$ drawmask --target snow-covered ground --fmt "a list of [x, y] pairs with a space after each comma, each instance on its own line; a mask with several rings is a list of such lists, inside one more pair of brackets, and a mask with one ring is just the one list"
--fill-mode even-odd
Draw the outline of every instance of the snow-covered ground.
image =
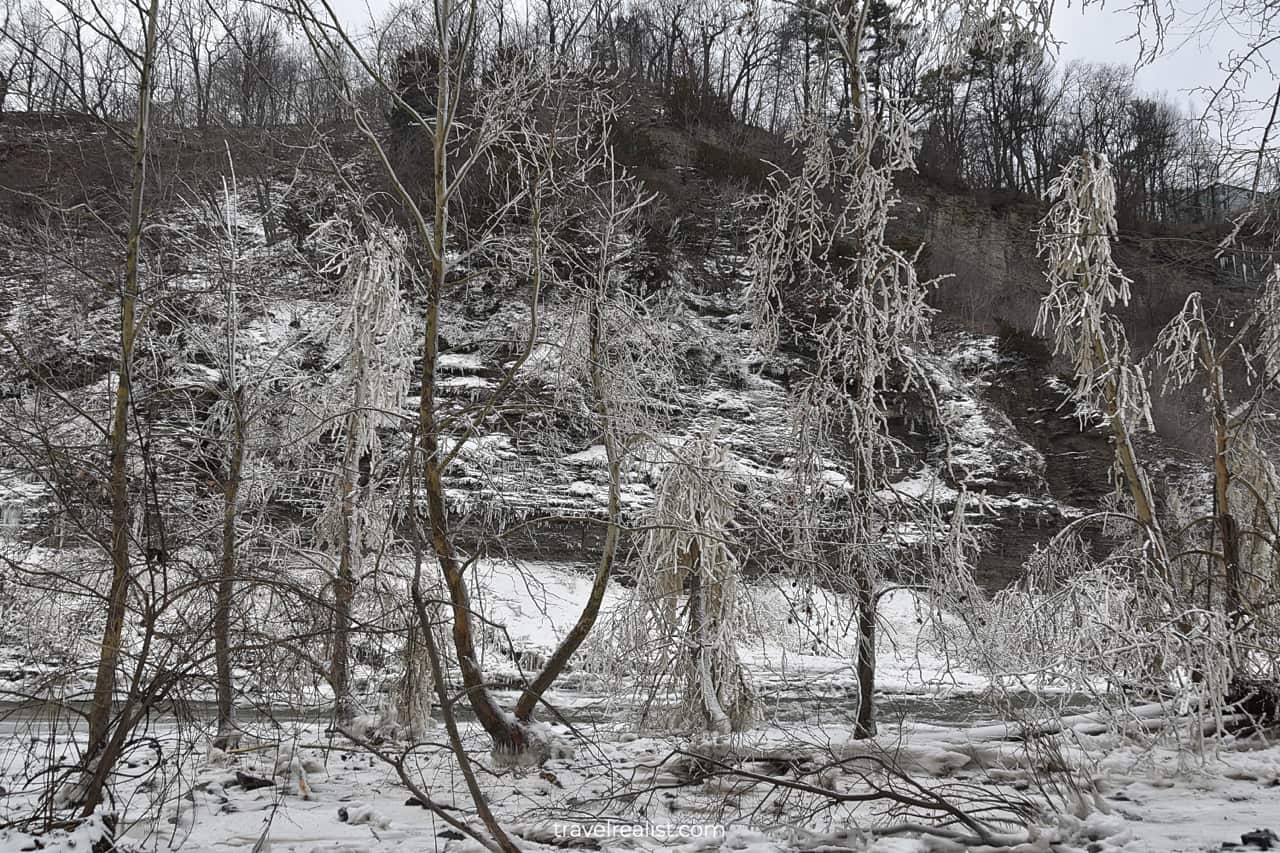
[[[637, 731], [627, 693], [589, 679], [549, 697], [573, 727], [551, 724], [574, 754], [533, 768], [509, 768], [489, 760], [482, 732], [466, 723], [480, 781], [499, 818], [525, 850], [572, 846], [622, 850], [676, 847], [685, 850], [877, 850], [885, 853], [957, 848], [913, 832], [879, 839], [870, 830], [939, 815], [918, 807], [903, 814], [883, 801], [835, 801], [829, 794], [867, 794], [872, 785], [994, 810], [994, 831], [1033, 850], [1206, 851], [1258, 827], [1280, 827], [1280, 745], [1244, 739], [1208, 743], [1202, 758], [1114, 733], [1088, 734], [1089, 727], [1026, 743], [1000, 739], [1007, 726], [982, 721], [984, 677], [967, 669], [923, 601], [905, 590], [884, 596], [878, 654], [882, 729], [874, 741], [852, 741], [851, 641], [842, 628], [848, 617], [828, 595], [808, 603], [828, 610], [799, 627], [791, 591], [757, 586], [750, 595], [756, 634], [741, 644], [771, 721], [728, 739], [693, 738], [677, 732]], [[480, 849], [416, 804], [387, 761], [329, 732], [317, 719], [250, 723], [256, 735], [231, 754], [210, 750], [199, 725], [160, 717], [131, 751], [128, 763], [144, 782], [122, 785], [120, 807], [128, 827], [123, 849], [324, 853]], [[590, 582], [579, 566], [490, 562], [475, 570], [485, 607], [519, 650], [544, 651], [570, 626]], [[37, 782], [30, 769], [71, 753], [68, 732], [25, 714], [1, 721], [0, 776], [11, 811]], [[405, 767], [420, 788], [472, 826], [479, 825], [438, 723], [409, 755]], [[0, 851], [35, 849], [19, 832], [0, 833]], [[42, 849], [85, 850], [85, 829], [76, 842]], [[385, 758], [401, 755], [401, 745], [384, 743]], [[614, 607], [625, 589], [615, 586], [605, 605]], [[906, 775], [884, 774], [882, 760]], [[1016, 818], [1008, 804], [1026, 801]]]
[[[1009, 727], [984, 700], [990, 683], [968, 658], [960, 619], [904, 589], [880, 598], [877, 667], [881, 732], [873, 742], [850, 739], [855, 705], [850, 608], [831, 593], [785, 586], [764, 575], [746, 595], [747, 626], [739, 647], [763, 707], [762, 724], [731, 738], [708, 740], [679, 732], [638, 730], [635, 690], [586, 657], [547, 698], [569, 723], [554, 726], [573, 753], [535, 768], [506, 768], [488, 759], [485, 736], [463, 720], [481, 786], [500, 819], [526, 850], [573, 847], [608, 849], [910, 851], [961, 849], [959, 843], [909, 830], [879, 838], [871, 830], [917, 821], [938, 824], [944, 813], [919, 806], [937, 796], [962, 807], [992, 810], [994, 842], [1025, 851], [1206, 851], [1265, 826], [1280, 832], [1280, 748], [1261, 738], [1206, 742], [1190, 753], [1118, 730], [1099, 735], [1090, 726], [1025, 742], [1004, 739]], [[404, 746], [384, 742], [382, 758], [324, 729], [328, 696], [313, 677], [305, 703], [241, 714], [252, 736], [230, 755], [208, 748], [207, 684], [185, 696], [190, 705], [145, 723], [129, 750], [116, 803], [125, 832], [117, 849], [323, 853], [480, 849], [416, 804], [386, 759], [400, 757]], [[654, 406], [663, 410], [656, 441], [623, 473], [623, 514], [635, 518], [653, 502], [653, 469], [663, 452], [696, 435], [715, 435], [744, 479], [778, 478], [791, 438], [789, 372], [755, 353], [733, 298], [688, 293], [669, 307], [682, 370]], [[959, 334], [921, 357], [948, 441], [929, 440], [880, 497], [952, 506], [963, 487], [978, 525], [1032, 509], [1066, 519], [1079, 512], [1052, 499], [1043, 480], [1044, 459], [985, 394], [1002, 356], [993, 337]], [[537, 515], [600, 519], [607, 502], [606, 458], [597, 434], [543, 421], [533, 404], [465, 425], [444, 450], [454, 458], [445, 480], [457, 521], [498, 531]], [[495, 624], [481, 639], [482, 666], [496, 682], [511, 683], [548, 651], [573, 622], [591, 584], [591, 565], [521, 555], [475, 566], [474, 606]], [[489, 312], [447, 306], [437, 392], [445, 413], [461, 412], [498, 383], [514, 361], [492, 342], [521, 340], [529, 319], [515, 301]], [[89, 365], [73, 401], [105, 405], [110, 387], [110, 305], [60, 296], [26, 302], [3, 318], [6, 329], [35, 341], [50, 364], [75, 356]], [[0, 824], [35, 814], [45, 769], [72, 763], [83, 732], [49, 704], [0, 710]], [[52, 588], [1, 632], [0, 685], [16, 698], [72, 660], [81, 670], [60, 682], [68, 696], [83, 696], [93, 649], [57, 646], [69, 622], [94, 624], [97, 600], [73, 609]], [[254, 305], [244, 328], [244, 372], [267, 372], [323, 346], [335, 305], [286, 279]], [[479, 824], [439, 724], [404, 759], [408, 776], [461, 821]], [[0, 536], [18, 535], [47, 498], [37, 481], [0, 468]], [[555, 345], [540, 342], [515, 375], [519, 399], [555, 394], [563, 379]], [[0, 830], [0, 850], [89, 850], [94, 823], [61, 838], [33, 839], [16, 830]], [[355, 666], [369, 712], [377, 714], [389, 674], [378, 661]], [[165, 379], [174, 389], [215, 387], [217, 370], [189, 360]], [[10, 543], [4, 555], [24, 564], [57, 559], [75, 568], [75, 552]], [[279, 698], [263, 673], [240, 673], [249, 699]], [[898, 810], [883, 799], [859, 800], [876, 786], [911, 795], [917, 806]], [[605, 599], [604, 621], [628, 590], [615, 582]], [[244, 238], [261, 248], [262, 230], [251, 226]], [[554, 330], [560, 306], [550, 305], [545, 323]], [[839, 489], [841, 476], [832, 469], [826, 485]], [[902, 542], [918, 533], [893, 527]]]
[[[547, 849], [547, 845], [600, 849], [928, 851], [963, 848], [904, 828], [897, 837], [876, 838], [872, 829], [903, 825], [908, 818], [884, 802], [836, 802], [833, 796], [866, 794], [875, 786], [909, 792], [921, 801], [940, 796], [957, 805], [993, 809], [993, 832], [1011, 849], [1030, 851], [1210, 851], [1238, 841], [1245, 832], [1277, 825], [1280, 747], [1250, 742], [1222, 743], [1203, 763], [1169, 749], [1137, 747], [1116, 736], [1068, 735], [1029, 753], [1021, 744], [969, 737], [963, 728], [885, 725], [876, 741], [851, 741], [844, 721], [821, 719], [757, 729], [725, 742], [691, 742], [680, 737], [638, 734], [622, 722], [577, 726], [581, 738], [557, 728], [576, 747], [572, 757], [554, 758], [537, 768], [505, 768], [480, 760], [479, 781], [501, 822], [525, 850]], [[147, 789], [126, 787], [124, 850], [271, 851], [322, 853], [480, 849], [413, 801], [388, 762], [308, 724], [268, 731], [233, 756], [198, 747], [179, 762], [163, 764]], [[479, 829], [472, 804], [443, 743], [419, 745], [405, 764], [412, 780], [453, 816]], [[167, 750], [181, 745], [177, 731], [159, 724], [152, 732], [155, 746]], [[35, 849], [19, 832], [0, 832], [0, 851]], [[155, 753], [140, 748], [131, 757], [140, 775], [155, 761]], [[1063, 787], [1049, 807], [1038, 783]], [[483, 756], [484, 739], [467, 727], [469, 744]], [[881, 761], [891, 762], [912, 780], [879, 771]], [[11, 755], [6, 757], [6, 786], [17, 782]], [[84, 844], [54, 844], [41, 849], [84, 851]], [[1013, 819], [1008, 804], [1024, 804], [1027, 815]], [[938, 814], [917, 807], [912, 814], [937, 820]], [[443, 730], [432, 730], [426, 740], [443, 742]], [[700, 763], [688, 753], [711, 756]]]

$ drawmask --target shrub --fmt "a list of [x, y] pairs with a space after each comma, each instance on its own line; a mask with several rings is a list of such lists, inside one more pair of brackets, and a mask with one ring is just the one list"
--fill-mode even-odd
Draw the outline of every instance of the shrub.
[[742, 180], [755, 189], [763, 187], [772, 168], [761, 159], [753, 154], [743, 150], [729, 148], [705, 141], [698, 141], [694, 161], [697, 168], [707, 177], [720, 182], [735, 180]]
[[661, 148], [644, 129], [634, 125], [617, 124], [613, 126], [610, 140], [614, 151], [614, 155], [622, 164], [634, 169], [658, 169], [664, 166]]
[[680, 76], [673, 81], [671, 92], [666, 97], [666, 111], [668, 119], [677, 127], [688, 129], [697, 124], [716, 126], [725, 126], [733, 123], [734, 118], [731, 106], [723, 96], [705, 90], [688, 77]]

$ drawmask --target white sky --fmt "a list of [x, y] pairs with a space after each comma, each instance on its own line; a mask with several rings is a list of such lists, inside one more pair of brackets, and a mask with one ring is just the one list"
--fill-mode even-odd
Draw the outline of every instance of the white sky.
[[[1195, 104], [1199, 109], [1207, 100], [1205, 93], [1194, 90], [1219, 87], [1227, 75], [1222, 66], [1233, 50], [1240, 50], [1248, 40], [1222, 21], [1215, 21], [1204, 11], [1198, 15], [1185, 13], [1173, 23], [1159, 58], [1137, 70], [1136, 79], [1139, 90], [1149, 94], [1163, 94], [1182, 105]], [[1133, 65], [1138, 55], [1138, 46], [1131, 38], [1135, 28], [1134, 16], [1122, 10], [1106, 10], [1094, 7], [1083, 10], [1076, 8], [1059, 8], [1054, 12], [1053, 31], [1061, 43], [1059, 58], [1064, 62], [1076, 59]], [[1265, 100], [1274, 96], [1275, 81], [1268, 72], [1264, 72], [1247, 83], [1246, 92], [1252, 99]], [[1280, 60], [1280, 46], [1260, 54], [1263, 59]]]

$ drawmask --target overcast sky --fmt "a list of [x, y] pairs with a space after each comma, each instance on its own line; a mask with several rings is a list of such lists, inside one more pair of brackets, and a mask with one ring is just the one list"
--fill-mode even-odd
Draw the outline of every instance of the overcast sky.
[[[1227, 26], [1207, 27], [1212, 21], [1185, 14], [1181, 20], [1175, 19], [1161, 56], [1153, 62], [1138, 68], [1136, 77], [1139, 89], [1150, 94], [1162, 93], [1179, 103], [1203, 105], [1207, 99], [1204, 93], [1195, 93], [1197, 88], [1220, 86], [1226, 75], [1221, 66], [1232, 50], [1242, 49], [1247, 40]], [[1059, 56], [1062, 61], [1076, 59], [1133, 64], [1138, 56], [1138, 45], [1130, 38], [1135, 28], [1134, 17], [1123, 11], [1109, 11], [1094, 7], [1084, 10], [1078, 8], [1056, 10], [1053, 25], [1054, 34], [1062, 43]], [[1250, 97], [1261, 100], [1273, 96], [1275, 83], [1268, 72], [1249, 80], [1247, 91]], [[1279, 57], [1280, 50], [1273, 49], [1264, 58]]]

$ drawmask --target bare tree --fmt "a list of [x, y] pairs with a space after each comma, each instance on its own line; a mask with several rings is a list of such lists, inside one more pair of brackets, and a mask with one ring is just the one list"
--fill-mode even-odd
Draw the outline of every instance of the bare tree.
[[142, 291], [139, 256], [144, 214], [143, 199], [149, 143], [149, 122], [160, 0], [152, 0], [147, 8], [137, 8], [146, 26], [140, 47], [128, 52], [138, 71], [136, 123], [133, 138], [133, 158], [125, 257], [123, 265], [120, 297], [120, 344], [114, 408], [110, 431], [110, 475], [112, 540], [111, 545], [112, 574], [107, 600], [107, 612], [88, 723], [89, 755], [87, 766], [92, 773], [84, 799], [84, 814], [91, 814], [102, 798], [105, 784], [129, 730], [123, 725], [112, 726], [112, 711], [122, 650], [122, 634], [133, 570], [129, 537], [131, 506], [128, 472], [130, 451], [129, 430], [133, 357], [140, 329], [137, 314]]
[[[470, 72], [480, 64], [480, 7], [473, 1], [439, 0], [426, 29], [416, 31], [426, 58], [400, 85], [392, 85], [339, 28], [335, 17], [324, 23], [300, 11], [317, 51], [330, 54], [342, 44], [353, 51], [362, 68], [404, 114], [409, 132], [421, 135], [430, 153], [424, 181], [410, 181], [406, 170], [395, 166], [361, 114], [356, 119], [375, 148], [420, 241], [427, 268], [423, 271], [425, 309], [416, 451], [429, 524], [429, 539], [448, 596], [453, 648], [468, 700], [499, 755], [525, 760], [545, 754], [548, 744], [532, 713], [593, 624], [611, 571], [617, 533], [607, 536], [592, 592], [579, 620], [522, 695], [515, 716], [505, 713], [487, 686], [478, 651], [474, 611], [466, 572], [473, 562], [458, 553], [443, 478], [459, 447], [449, 432], [466, 424], [441, 414], [436, 399], [441, 311], [462, 262], [491, 252], [518, 259], [515, 266], [528, 274], [531, 336], [490, 399], [481, 401], [469, 416], [492, 410], [512, 388], [515, 376], [539, 339], [538, 307], [558, 256], [594, 287], [611, 287], [618, 274], [618, 248], [625, 224], [644, 201], [629, 200], [620, 183], [607, 181], [596, 190], [604, 200], [588, 204], [605, 213], [591, 239], [605, 241], [580, 261], [549, 238], [554, 224], [541, 211], [568, 191], [591, 187], [591, 177], [619, 169], [609, 154], [608, 129], [615, 107], [597, 92], [585, 100], [577, 99], [590, 83], [552, 57], [533, 52], [496, 68], [478, 84]], [[465, 193], [486, 170], [505, 191], [479, 223], [467, 220]], [[600, 356], [605, 326], [588, 310], [588, 356], [583, 362], [608, 370]], [[528, 217], [533, 226], [528, 241], [513, 242], [505, 230], [514, 217]], [[606, 431], [618, 417], [602, 397], [598, 412]], [[602, 394], [607, 391], [604, 372], [589, 378], [587, 386]], [[501, 162], [512, 170], [510, 180], [496, 171]], [[601, 295], [588, 296], [583, 304], [600, 306]], [[425, 200], [408, 188], [425, 185]]]

